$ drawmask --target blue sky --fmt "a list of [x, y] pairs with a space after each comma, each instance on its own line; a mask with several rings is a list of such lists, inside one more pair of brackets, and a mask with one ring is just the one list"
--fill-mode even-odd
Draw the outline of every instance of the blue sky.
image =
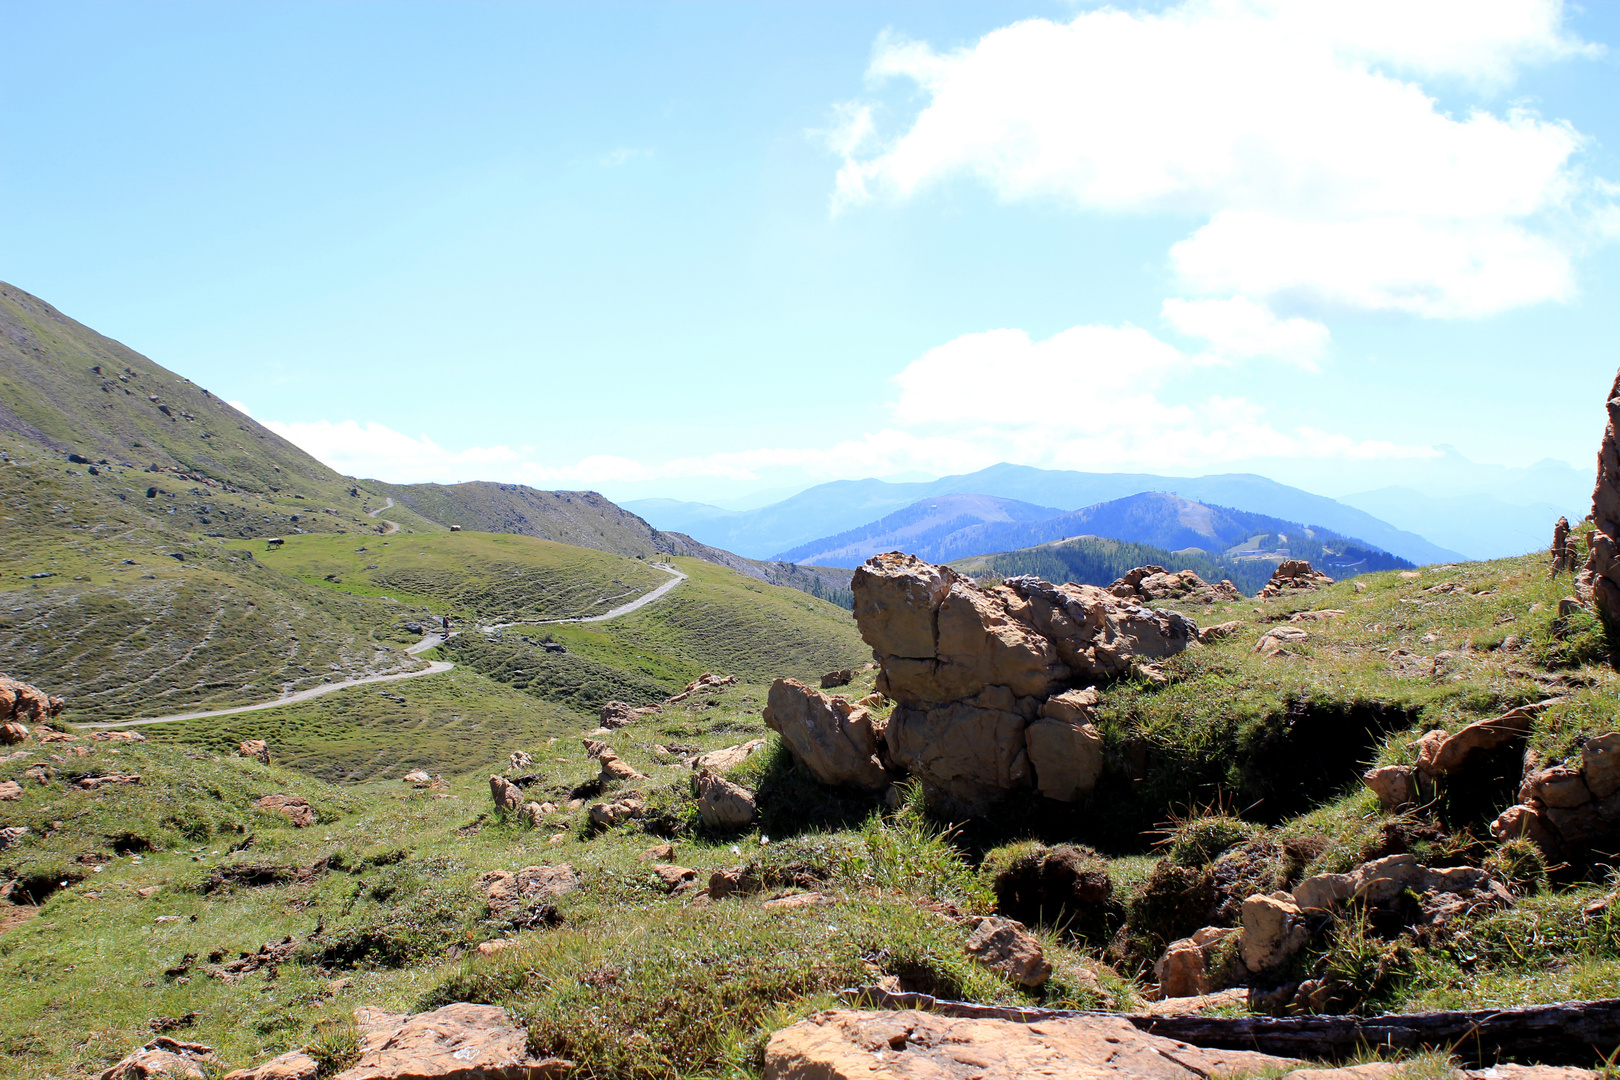
[[1620, 6], [1498, 2], [1296, 4], [1214, 1], [1111, 8], [1055, 3], [3, 4], [7, 156], [0, 166], [0, 276], [247, 408], [342, 471], [399, 481], [488, 479], [732, 503], [833, 478], [965, 472], [1000, 460], [1092, 470], [1257, 471], [1332, 495], [1402, 483], [1444, 493], [1503, 485], [1504, 473], [1457, 462], [1524, 467], [1547, 457], [1572, 463], [1571, 489], [1588, 483], [1606, 392], [1620, 358]]

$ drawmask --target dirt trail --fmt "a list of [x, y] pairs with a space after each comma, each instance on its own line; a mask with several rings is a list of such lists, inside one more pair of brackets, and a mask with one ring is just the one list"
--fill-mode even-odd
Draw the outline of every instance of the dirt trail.
[[[391, 508], [395, 505], [394, 500], [390, 497], [386, 497], [385, 506], [367, 512], [368, 516], [376, 518], [384, 511]], [[396, 522], [386, 519], [378, 519], [390, 527], [381, 536], [392, 535], [400, 530], [400, 525]]]
[[[81, 724], [76, 726], [90, 728], [120, 728], [236, 714], [274, 708], [309, 700], [323, 695], [358, 686], [398, 681], [446, 672], [456, 667], [450, 661], [429, 661], [429, 667], [416, 671], [353, 678], [283, 695], [266, 702], [215, 710], [208, 710], [126, 721]], [[673, 576], [671, 580], [639, 598], [600, 615], [577, 619], [549, 620], [549, 623], [576, 622], [597, 622], [627, 614], [660, 599], [687, 578], [686, 574], [669, 564], [652, 564]], [[420, 641], [406, 648], [405, 652], [415, 655], [441, 645], [452, 634], [427, 633]], [[516, 624], [509, 623], [479, 628], [485, 632]]]

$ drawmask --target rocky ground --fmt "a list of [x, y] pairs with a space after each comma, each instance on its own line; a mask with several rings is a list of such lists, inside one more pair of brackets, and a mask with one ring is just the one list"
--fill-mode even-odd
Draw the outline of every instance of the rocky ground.
[[[1182, 581], [1162, 597], [1017, 579], [988, 590], [926, 563], [876, 560], [854, 580], [855, 617], [881, 665], [766, 686], [711, 676], [660, 702], [606, 703], [594, 729], [516, 747], [475, 773], [336, 786], [280, 766], [274, 739], [240, 753], [63, 731], [50, 701], [13, 691], [0, 759], [0, 873], [11, 907], [0, 931], [0, 1076], [93, 1076], [143, 1047], [119, 1075], [259, 1069], [252, 1076], [675, 1076], [1020, 1075], [1050, 1067], [1078, 1075], [1284, 1075], [1318, 1053], [1222, 1051], [1106, 1017], [951, 1016], [853, 1005], [942, 1000], [1000, 1007], [1286, 1019], [1608, 998], [1620, 974], [1620, 922], [1612, 881], [1615, 682], [1606, 632], [1541, 556], [1327, 582], [1298, 570], [1264, 599], [1226, 599]], [[1405, 1059], [1405, 1075], [1445, 1075], [1446, 1053]], [[1596, 1067], [1607, 1052], [1600, 1041], [1559, 1064]]]

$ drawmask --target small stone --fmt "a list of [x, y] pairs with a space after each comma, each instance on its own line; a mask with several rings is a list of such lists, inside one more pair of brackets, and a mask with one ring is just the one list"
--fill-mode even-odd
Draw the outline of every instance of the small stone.
[[987, 967], [1021, 986], [1033, 988], [1043, 985], [1052, 974], [1052, 965], [1045, 960], [1043, 950], [1038, 940], [1028, 933], [1022, 924], [1013, 920], [991, 916], [981, 918], [965, 946], [966, 950]]

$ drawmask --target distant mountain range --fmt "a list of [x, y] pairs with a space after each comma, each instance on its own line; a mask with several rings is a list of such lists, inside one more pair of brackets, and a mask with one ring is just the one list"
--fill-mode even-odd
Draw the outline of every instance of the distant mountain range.
[[[1206, 505], [1166, 493], [1148, 491], [1063, 514], [1026, 503], [975, 495], [951, 495], [925, 499], [866, 526], [805, 544], [782, 554], [783, 561], [853, 568], [877, 552], [902, 549], [933, 562], [948, 562], [966, 557], [1022, 549], [1076, 537], [1096, 537], [1149, 546], [1161, 554], [1202, 557], [1210, 560], [1210, 566], [1187, 564], [1203, 573], [1218, 563], [1222, 576], [1266, 577], [1280, 558], [1304, 558], [1335, 576], [1385, 569], [1408, 568], [1413, 564], [1372, 545], [1321, 528], [1224, 507]], [[1265, 564], [1250, 575], [1238, 575], [1239, 563]]]
[[754, 558], [780, 558], [822, 539], [856, 531], [925, 499], [949, 495], [977, 495], [1068, 512], [1146, 492], [1167, 492], [1188, 499], [1328, 530], [1342, 537], [1352, 537], [1416, 564], [1457, 561], [1465, 556], [1413, 532], [1404, 531], [1362, 509], [1252, 474], [1222, 474], [1191, 478], [1129, 473], [1094, 473], [1048, 470], [1004, 463], [973, 473], [926, 482], [892, 483], [878, 480], [836, 481], [813, 487], [776, 503], [755, 510], [730, 511], [705, 504], [655, 499], [627, 501], [623, 505], [658, 528], [686, 533], [700, 541]]

